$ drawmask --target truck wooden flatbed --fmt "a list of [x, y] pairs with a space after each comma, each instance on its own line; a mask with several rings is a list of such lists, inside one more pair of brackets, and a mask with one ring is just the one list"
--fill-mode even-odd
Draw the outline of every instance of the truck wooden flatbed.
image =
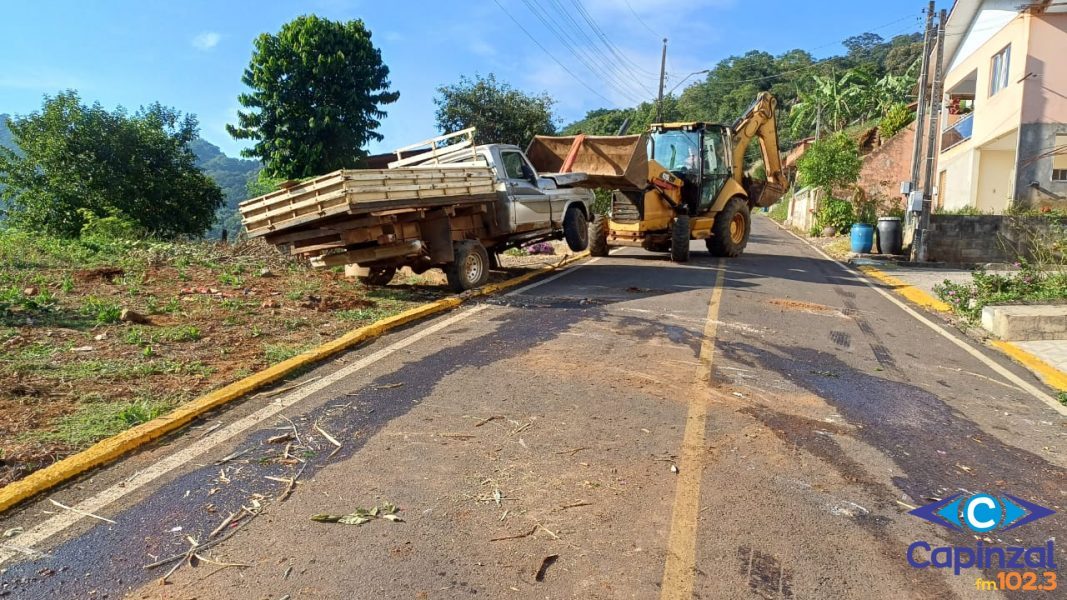
[[592, 191], [569, 187], [585, 179], [582, 173], [540, 175], [520, 148], [505, 144], [473, 145], [473, 128], [426, 141], [396, 151], [397, 159], [386, 169], [344, 169], [305, 181], [283, 184], [279, 190], [240, 203], [239, 209], [249, 237], [263, 237], [268, 243], [287, 249], [291, 254], [306, 256], [314, 267], [358, 266], [359, 276], [369, 283], [386, 284], [400, 266], [409, 266], [416, 272], [442, 266], [453, 288], [460, 291], [483, 284], [492, 263], [491, 255], [528, 242], [564, 238], [576, 252], [588, 246], [587, 222], [591, 217]]

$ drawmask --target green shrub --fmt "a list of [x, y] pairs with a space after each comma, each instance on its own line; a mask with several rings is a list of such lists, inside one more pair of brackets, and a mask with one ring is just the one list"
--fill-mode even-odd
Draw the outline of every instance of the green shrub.
[[847, 186], [857, 182], [862, 164], [857, 144], [852, 138], [841, 132], [814, 143], [797, 162], [799, 180], [802, 185], [821, 188], [831, 193], [833, 189]]
[[983, 307], [991, 305], [1067, 299], [1067, 271], [1043, 271], [1023, 262], [1018, 272], [1006, 274], [990, 274], [981, 269], [974, 270], [971, 282], [957, 283], [947, 280], [935, 286], [934, 290], [940, 299], [950, 305], [955, 312], [973, 321], [979, 320]]
[[906, 127], [914, 120], [915, 116], [914, 112], [908, 108], [907, 104], [894, 104], [886, 113], [879, 122], [879, 134], [884, 142]]
[[826, 226], [831, 226], [840, 234], [847, 232], [856, 221], [856, 215], [852, 204], [846, 200], [830, 197], [821, 203], [816, 213], [815, 228], [821, 232]]

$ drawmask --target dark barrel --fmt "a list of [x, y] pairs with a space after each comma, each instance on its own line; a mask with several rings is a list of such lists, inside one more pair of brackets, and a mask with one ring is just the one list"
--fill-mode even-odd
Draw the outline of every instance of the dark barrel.
[[897, 255], [902, 254], [902, 244], [903, 240], [902, 221], [899, 217], [880, 217], [877, 223], [879, 251], [884, 254]]

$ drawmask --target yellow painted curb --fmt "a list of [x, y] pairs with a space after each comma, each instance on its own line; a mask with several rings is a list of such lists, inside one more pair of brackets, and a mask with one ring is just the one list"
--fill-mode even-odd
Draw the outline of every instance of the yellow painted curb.
[[458, 296], [451, 296], [378, 321], [350, 332], [338, 338], [186, 403], [172, 412], [100, 441], [83, 451], [68, 457], [0, 489], [0, 513], [30, 498], [94, 468], [110, 462], [188, 424], [197, 417], [277, 381], [299, 369], [351, 348], [411, 322], [453, 309], [471, 298], [495, 293], [515, 287], [588, 256], [588, 252], [582, 252], [536, 270], [500, 283], [492, 284]]
[[941, 312], [952, 312], [951, 306], [935, 298], [923, 290], [888, 274], [870, 265], [861, 265], [856, 267], [865, 274], [888, 286], [895, 292], [911, 302], [920, 306]]
[[1061, 392], [1067, 391], [1067, 374], [1011, 342], [993, 340], [988, 343], [1039, 376], [1047, 385]]

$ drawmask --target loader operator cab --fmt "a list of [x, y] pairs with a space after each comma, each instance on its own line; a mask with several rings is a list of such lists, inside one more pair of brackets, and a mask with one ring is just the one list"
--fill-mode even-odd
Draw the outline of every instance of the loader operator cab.
[[652, 124], [649, 137], [648, 158], [654, 160], [676, 176], [686, 180], [682, 190], [682, 198], [689, 210], [690, 217], [708, 210], [730, 175], [730, 161], [727, 151], [729, 147], [728, 132], [723, 125], [699, 123]]

